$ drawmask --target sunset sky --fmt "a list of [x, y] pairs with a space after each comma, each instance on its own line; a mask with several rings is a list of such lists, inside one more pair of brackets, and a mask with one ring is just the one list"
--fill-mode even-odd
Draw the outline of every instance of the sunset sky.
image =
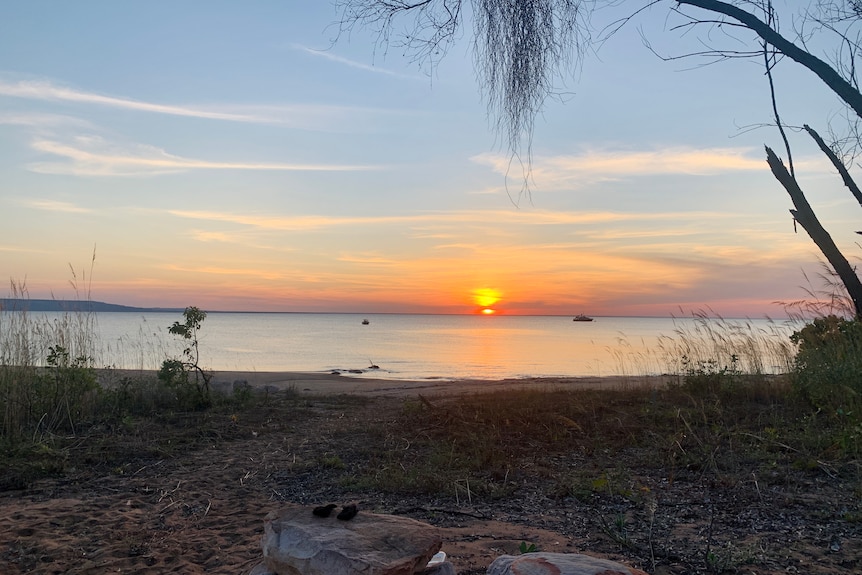
[[[25, 283], [30, 298], [86, 298], [134, 306], [197, 307], [213, 310], [475, 313], [487, 306], [505, 314], [672, 315], [708, 307], [728, 317], [781, 316], [780, 302], [805, 297], [805, 269], [818, 289], [818, 251], [801, 228], [794, 234], [789, 198], [767, 169], [763, 144], [785, 156], [775, 129], [754, 127], [771, 121], [768, 83], [758, 62], [737, 60], [703, 67], [698, 60], [663, 61], [643, 45], [669, 56], [699, 49], [696, 35], [674, 31], [667, 1], [644, 13], [608, 41], [564, 81], [535, 124], [531, 196], [520, 195], [521, 167], [509, 162], [503, 138], [494, 131], [475, 74], [468, 21], [464, 37], [433, 70], [415, 64], [397, 48], [383, 49], [368, 30], [337, 38], [336, 13], [329, 1], [29, 1], [4, 4], [0, 27], [0, 268], [7, 279]], [[858, 206], [806, 135], [791, 133], [798, 179], [822, 221], [850, 257], [857, 257]], [[843, 109], [812, 75], [787, 60], [776, 69], [779, 107], [787, 124], [809, 123], [824, 134]], [[612, 19], [610, 14], [599, 14], [593, 24]]]

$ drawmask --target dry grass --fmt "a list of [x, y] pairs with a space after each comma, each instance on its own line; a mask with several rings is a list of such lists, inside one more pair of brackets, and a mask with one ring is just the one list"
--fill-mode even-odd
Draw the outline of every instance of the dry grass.
[[[377, 488], [421, 492], [452, 491], [459, 480], [469, 479], [473, 493], [505, 495], [522, 470], [540, 467], [553, 457], [580, 454], [600, 469], [623, 461], [626, 468], [661, 470], [671, 482], [678, 474], [709, 473], [730, 477], [748, 476], [762, 465], [822, 465], [825, 470], [856, 466], [861, 451], [851, 440], [855, 431], [844, 427], [841, 421], [811, 412], [810, 406], [793, 394], [785, 377], [740, 377], [715, 382], [691, 377], [685, 385], [662, 389], [543, 391], [514, 390], [422, 401], [408, 400], [401, 415], [380, 432], [384, 438], [369, 454], [372, 471], [361, 480]], [[562, 491], [581, 491], [583, 480], [558, 478]]]

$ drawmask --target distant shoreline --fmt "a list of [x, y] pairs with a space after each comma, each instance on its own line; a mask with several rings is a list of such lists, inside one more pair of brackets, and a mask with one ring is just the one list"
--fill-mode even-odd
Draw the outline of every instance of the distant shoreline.
[[86, 312], [111, 312], [158, 313], [162, 312], [171, 313], [182, 313], [184, 308], [147, 308], [121, 305], [97, 301], [83, 300], [30, 299], [0, 298], [0, 310], [5, 311], [48, 312], [67, 312], [71, 313]]

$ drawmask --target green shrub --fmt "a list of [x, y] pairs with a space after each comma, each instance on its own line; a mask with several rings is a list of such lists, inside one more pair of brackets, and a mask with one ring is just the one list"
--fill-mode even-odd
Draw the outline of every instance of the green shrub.
[[49, 348], [50, 352], [46, 359], [47, 368], [39, 374], [40, 391], [44, 394], [37, 405], [39, 410], [48, 418], [42, 421], [48, 431], [63, 430], [74, 433], [78, 424], [92, 416], [98, 403], [97, 398], [98, 385], [95, 371], [92, 365], [92, 358], [83, 355], [72, 359], [66, 347], [56, 345]]
[[183, 311], [185, 323], [176, 322], [169, 328], [169, 332], [182, 338], [186, 342], [186, 346], [182, 353], [182, 359], [165, 359], [158, 373], [159, 379], [169, 387], [176, 391], [178, 402], [185, 407], [196, 408], [205, 408], [212, 405], [210, 382], [212, 375], [200, 366], [200, 359], [198, 333], [207, 314], [195, 306], [190, 306]]
[[816, 319], [792, 335], [791, 339], [798, 347], [793, 374], [793, 381], [796, 390], [815, 407], [842, 415], [853, 415], [858, 419], [859, 415], [853, 411], [859, 407], [862, 390], [862, 322], [855, 320], [847, 320], [832, 315]]
[[738, 366], [738, 356], [732, 354], [728, 363], [724, 365], [715, 360], [692, 362], [684, 355], [682, 359], [683, 377], [682, 389], [700, 397], [712, 396], [735, 391], [743, 376]]

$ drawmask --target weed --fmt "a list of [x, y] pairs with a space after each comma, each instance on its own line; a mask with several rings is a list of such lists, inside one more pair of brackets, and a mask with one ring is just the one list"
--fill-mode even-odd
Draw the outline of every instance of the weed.
[[340, 470], [346, 468], [346, 465], [338, 455], [328, 455], [326, 456], [322, 456], [319, 461], [320, 466], [326, 469]]

